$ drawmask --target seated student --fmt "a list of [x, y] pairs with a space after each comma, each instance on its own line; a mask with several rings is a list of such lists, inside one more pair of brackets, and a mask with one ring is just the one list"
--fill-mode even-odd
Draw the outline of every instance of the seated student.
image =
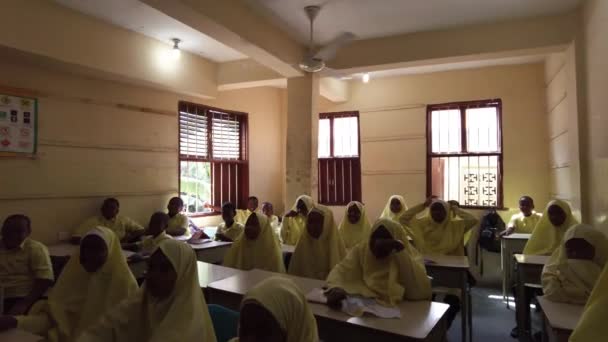
[[339, 228], [340, 235], [342, 236], [346, 249], [349, 250], [367, 238], [370, 231], [370, 224], [367, 217], [365, 208], [361, 202], [352, 201], [346, 207], [346, 211]]
[[181, 213], [183, 210], [184, 205], [183, 200], [179, 197], [172, 197], [167, 206], [169, 219], [168, 226], [166, 230], [166, 233], [171, 236], [181, 236], [190, 237], [191, 235], [188, 218], [187, 216]]
[[296, 246], [289, 265], [289, 274], [316, 279], [325, 280], [330, 271], [346, 256], [346, 249], [334, 222], [332, 211], [327, 207], [319, 205], [309, 212], [306, 224], [306, 228]]
[[298, 242], [303, 231], [304, 231], [308, 214], [314, 207], [313, 201], [311, 197], [306, 195], [302, 195], [297, 198], [295, 203], [291, 210], [284, 216], [283, 222], [281, 228], [281, 239], [283, 244], [295, 246]]
[[510, 221], [507, 226], [507, 229], [500, 235], [510, 235], [514, 233], [520, 233], [531, 234], [536, 226], [540, 220], [542, 216], [541, 214], [534, 211], [534, 204], [533, 199], [529, 196], [522, 196], [519, 201], [519, 205], [520, 213], [516, 214], [512, 216]]
[[24, 315], [36, 301], [41, 298], [52, 284], [54, 279], [52, 266], [47, 248], [43, 244], [29, 238], [31, 231], [31, 221], [26, 215], [12, 215], [6, 218], [2, 226], [0, 245], [0, 285], [4, 291], [4, 312], [13, 315]]
[[215, 240], [220, 241], [224, 241], [231, 242], [235, 241], [240, 238], [244, 228], [242, 224], [235, 221], [236, 210], [234, 205], [230, 202], [225, 202], [222, 207], [222, 217], [224, 221], [219, 225], [215, 236]]
[[163, 240], [171, 239], [171, 236], [166, 233], [170, 220], [169, 215], [162, 212], [156, 212], [151, 217], [147, 228], [141, 241], [135, 242], [137, 243], [122, 244], [123, 249], [137, 252], [141, 252], [144, 254], [151, 254]]
[[399, 223], [389, 219], [380, 219], [374, 225], [368, 240], [355, 246], [347, 256], [332, 270], [326, 280], [330, 288], [327, 294], [329, 307], [340, 309], [342, 300], [346, 298], [347, 294], [373, 298], [382, 304], [392, 306], [404, 300], [427, 300], [431, 298], [431, 285], [421, 255], [407, 242], [405, 234]]
[[577, 220], [573, 217], [570, 206], [565, 202], [561, 200], [553, 200], [548, 204], [546, 209], [525, 246], [523, 253], [530, 255], [551, 255], [559, 245], [567, 229], [576, 224], [578, 224]]
[[83, 234], [98, 226], [106, 227], [113, 231], [118, 237], [121, 242], [132, 242], [138, 239], [143, 234], [144, 229], [141, 225], [126, 217], [118, 215], [120, 205], [117, 199], [113, 198], [108, 198], [104, 200], [101, 209], [101, 215], [90, 218], [84, 222], [77, 228], [72, 237], [71, 242], [78, 245]]
[[273, 232], [280, 240], [280, 226], [281, 224], [279, 219], [275, 214], [274, 216], [274, 211], [272, 203], [268, 202], [263, 202], [262, 205], [262, 213], [267, 216], [270, 222], [270, 224], [273, 230]]
[[258, 198], [254, 196], [250, 196], [248, 199], [247, 205], [247, 209], [246, 210], [238, 209], [236, 211], [237, 213], [235, 219], [238, 222], [244, 225], [248, 218], [251, 214], [257, 212], [259, 202]]
[[48, 300], [39, 302], [33, 307], [28, 316], [11, 317], [7, 316], [0, 318], [0, 330], [17, 327], [35, 334], [43, 336], [49, 341], [73, 341], [86, 329], [97, 322], [106, 311], [113, 308], [138, 290], [137, 284], [130, 270], [122, 253], [117, 236], [109, 229], [102, 227], [97, 227], [84, 235], [79, 250], [70, 258], [57, 282], [49, 294]]
[[403, 196], [399, 195], [392, 195], [389, 199], [382, 212], [380, 218], [382, 219], [386, 218], [391, 219], [398, 222], [401, 216], [408, 208], [406, 204]]
[[560, 246], [554, 251], [549, 261], [544, 267], [541, 278], [543, 287], [544, 297], [552, 301], [579, 304], [585, 304], [590, 295], [597, 280], [608, 258], [608, 240], [602, 232], [590, 226], [578, 224], [568, 229]]
[[273, 233], [268, 218], [263, 214], [257, 213], [253, 213], [248, 219], [245, 226], [243, 236], [232, 245], [224, 257], [224, 266], [245, 270], [249, 270], [256, 268], [274, 272], [284, 273], [285, 271], [282, 256], [281, 248]]
[[145, 281], [140, 291], [106, 313], [98, 323], [86, 330], [76, 342], [149, 341], [206, 341], [215, 342], [216, 338], [206, 303], [199, 285], [196, 256], [191, 247], [182, 242], [174, 240], [164, 240], [149, 259], [149, 267]]
[[592, 291], [592, 292], [586, 304], [582, 315], [576, 327], [569, 338], [569, 342], [577, 342], [604, 341], [608, 333], [608, 326], [606, 323], [606, 318], [608, 315], [608, 262], [604, 267], [602, 272]]
[[231, 340], [231, 342], [280, 342], [319, 342], [316, 320], [308, 304], [304, 294], [292, 280], [279, 277], [270, 277], [259, 283], [246, 294], [242, 302], [240, 311], [239, 334], [238, 338]]

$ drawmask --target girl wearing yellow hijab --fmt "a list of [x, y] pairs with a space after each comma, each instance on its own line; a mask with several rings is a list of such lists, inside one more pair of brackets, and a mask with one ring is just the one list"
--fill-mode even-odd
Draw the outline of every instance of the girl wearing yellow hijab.
[[46, 340], [54, 342], [67, 342], [74, 341], [86, 329], [98, 322], [103, 314], [137, 291], [138, 287], [122, 253], [117, 235], [106, 227], [98, 227], [85, 234], [81, 241], [80, 248], [70, 258], [57, 282], [49, 294], [47, 301], [40, 301], [34, 305], [28, 316], [18, 316], [14, 322], [19, 328], [46, 337]]
[[608, 333], [608, 326], [605, 321], [608, 314], [608, 264], [606, 264], [587, 302], [582, 316], [577, 326], [570, 337], [569, 342], [581, 342], [604, 341]]
[[[464, 256], [464, 246], [463, 244], [465, 233], [477, 224], [478, 220], [472, 215], [461, 209], [455, 205], [450, 205], [444, 201], [430, 198], [424, 203], [416, 206], [408, 210], [401, 215], [400, 222], [405, 225], [408, 225], [419, 238], [419, 242], [416, 247], [421, 253], [426, 254]], [[428, 214], [421, 218], [416, 217], [428, 207], [429, 209]]]
[[523, 253], [530, 255], [551, 255], [559, 246], [564, 235], [568, 228], [578, 223], [572, 214], [570, 206], [565, 202], [561, 200], [553, 200], [548, 204], [542, 217], [533, 232], [524, 249]]
[[283, 244], [295, 246], [298, 242], [302, 233], [305, 229], [307, 216], [310, 211], [314, 208], [314, 204], [312, 198], [306, 195], [302, 195], [297, 198], [295, 203], [291, 210], [284, 216], [280, 234]]
[[112, 342], [130, 341], [165, 342], [196, 341], [215, 342], [216, 339], [206, 303], [198, 282], [197, 262], [195, 254], [191, 247], [182, 242], [174, 240], [166, 240], [161, 242], [158, 248], [151, 256], [149, 260], [149, 267], [144, 284], [139, 292], [105, 315], [97, 325], [87, 330], [77, 342], [97, 341]]
[[382, 213], [380, 217], [382, 219], [384, 218], [391, 219], [398, 222], [402, 214], [405, 213], [408, 208], [406, 204], [403, 196], [399, 195], [392, 195], [385, 206]]
[[289, 279], [278, 277], [271, 277], [261, 282], [248, 292], [242, 303], [240, 312], [239, 337], [230, 342], [246, 341], [257, 342], [318, 342], [319, 340], [315, 318], [304, 295], [296, 285]]
[[269, 220], [267, 216], [263, 214], [254, 212], [249, 217], [246, 222], [245, 229], [242, 238], [238, 240], [231, 246], [224, 259], [224, 266], [246, 270], [257, 268], [273, 272], [285, 273], [284, 264], [282, 258], [282, 252], [278, 241], [275, 237]]
[[608, 258], [608, 240], [604, 234], [590, 226], [578, 224], [572, 227], [565, 233], [563, 241], [559, 248], [555, 250], [546, 266], [543, 268], [542, 281], [544, 296], [553, 301], [580, 304], [585, 304]]
[[346, 207], [346, 211], [339, 228], [340, 235], [342, 236], [346, 249], [349, 250], [362, 241], [369, 235], [370, 227], [365, 208], [361, 202], [352, 201]]
[[346, 254], [346, 250], [343, 242], [336, 227], [331, 210], [327, 207], [319, 205], [308, 214], [308, 218], [306, 224], [306, 229], [303, 233], [295, 249], [289, 265], [289, 274], [316, 279], [325, 280], [331, 269], [343, 259]]
[[369, 298], [374, 298], [382, 304], [392, 306], [404, 300], [427, 300], [431, 298], [431, 286], [421, 255], [407, 242], [405, 234], [399, 223], [389, 219], [380, 219], [374, 225], [366, 241], [355, 246], [344, 260], [334, 267], [328, 276], [327, 281], [331, 290], [327, 293], [329, 306], [339, 307], [339, 303], [345, 298], [346, 294], [359, 295]]

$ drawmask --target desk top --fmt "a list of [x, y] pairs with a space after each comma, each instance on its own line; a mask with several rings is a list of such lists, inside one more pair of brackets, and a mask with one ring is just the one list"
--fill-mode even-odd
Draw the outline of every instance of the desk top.
[[545, 265], [548, 261], [550, 257], [550, 256], [533, 255], [515, 254], [515, 258], [518, 264], [537, 265]]
[[465, 256], [457, 256], [435, 255], [424, 255], [425, 265], [427, 267], [450, 268], [454, 268], [469, 269], [469, 259]]
[[549, 324], [552, 328], [570, 331], [574, 330], [578, 323], [584, 311], [584, 305], [579, 305], [555, 302], [542, 297], [537, 297], [538, 302], [544, 312]]
[[233, 276], [209, 284], [208, 287], [216, 290], [244, 295], [253, 287], [268, 277], [277, 276], [291, 279], [295, 282], [303, 293], [307, 294], [315, 288], [320, 288], [325, 286], [325, 281], [318, 280], [277, 273], [256, 269], [246, 272], [241, 271]]
[[241, 273], [246, 272], [241, 270], [212, 264], [199, 261], [197, 263], [199, 284], [201, 288], [206, 288], [210, 283], [218, 281], [232, 276]]
[[229, 248], [232, 244], [233, 242], [212, 241], [201, 244], [188, 244], [195, 250], [200, 250], [209, 249], [220, 248], [224, 247]]
[[282, 244], [281, 247], [283, 253], [293, 253], [295, 249], [295, 246]]
[[[78, 250], [79, 246], [64, 242], [48, 246], [47, 246], [50, 256], [61, 257], [70, 256], [74, 254]], [[127, 258], [135, 254], [135, 253], [130, 251], [122, 250], [124, 256]]]
[[7, 342], [35, 342], [42, 341], [43, 337], [36, 335], [30, 333], [19, 329], [11, 329], [11, 330], [0, 332], [0, 341]]
[[507, 236], [502, 236], [502, 239], [509, 240], [526, 240], [530, 239], [531, 235], [532, 234], [517, 233], [512, 234]]

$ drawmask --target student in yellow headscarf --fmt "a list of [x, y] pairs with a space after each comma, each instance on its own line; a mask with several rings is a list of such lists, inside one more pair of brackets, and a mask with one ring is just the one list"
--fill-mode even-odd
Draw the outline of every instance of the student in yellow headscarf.
[[216, 338], [207, 306], [198, 282], [197, 262], [195, 254], [191, 247], [182, 242], [174, 240], [164, 240], [151, 256], [149, 262], [149, 267], [144, 284], [139, 292], [105, 315], [99, 323], [85, 332], [77, 342], [97, 341], [101, 342], [138, 341], [159, 342], [196, 341], [215, 342]]
[[606, 317], [608, 317], [608, 262], [604, 267], [602, 272], [587, 302], [582, 316], [569, 339], [570, 342], [587, 342], [604, 341], [608, 333], [608, 326], [606, 323]]
[[344, 242], [346, 249], [349, 250], [359, 243], [367, 238], [370, 232], [370, 224], [367, 217], [366, 210], [363, 204], [359, 202], [353, 201], [346, 206], [345, 214], [340, 224], [339, 229], [340, 234]]
[[249, 270], [256, 268], [274, 272], [284, 273], [285, 271], [282, 255], [281, 247], [275, 237], [271, 226], [269, 220], [266, 215], [259, 213], [253, 213], [249, 217], [246, 223], [242, 238], [236, 241], [231, 247], [224, 258], [224, 266], [245, 270]]
[[399, 223], [389, 219], [380, 219], [374, 225], [365, 242], [355, 246], [347, 256], [330, 273], [327, 279], [327, 283], [331, 289], [327, 294], [329, 307], [339, 308], [341, 302], [348, 294], [374, 298], [384, 305], [394, 305], [404, 300], [425, 300], [431, 298], [431, 285], [421, 255], [407, 242], [405, 234]]
[[403, 196], [399, 195], [391, 195], [381, 214], [380, 218], [384, 218], [391, 219], [395, 221], [399, 222], [399, 219], [403, 213], [405, 213], [408, 208], [406, 204]]
[[[80, 249], [70, 258], [57, 282], [50, 293], [47, 301], [40, 301], [33, 307], [28, 316], [20, 316], [12, 319], [12, 328], [16, 325], [21, 329], [26, 330], [38, 335], [45, 336], [47, 340], [52, 342], [73, 341], [85, 330], [98, 321], [106, 311], [111, 309], [136, 292], [138, 287], [122, 253], [117, 235], [108, 228], [98, 227], [83, 235], [81, 242]], [[5, 316], [0, 321], [7, 321]]]
[[565, 233], [563, 241], [554, 252], [542, 272], [542, 281], [544, 297], [553, 301], [577, 304], [585, 304], [608, 258], [608, 240], [604, 234], [590, 226], [578, 224], [572, 227]]
[[315, 318], [304, 295], [296, 285], [289, 279], [278, 277], [271, 277], [261, 282], [249, 291], [243, 300], [240, 311], [239, 338], [234, 338], [231, 342], [245, 341], [256, 342], [318, 342], [319, 340]]
[[297, 198], [293, 207], [284, 217], [280, 233], [282, 242], [287, 245], [291, 245], [296, 246], [302, 233], [305, 229], [308, 212], [313, 209], [314, 205], [312, 198], [306, 195], [302, 195]]
[[336, 227], [331, 210], [327, 207], [318, 205], [308, 215], [305, 232], [302, 235], [295, 249], [289, 265], [289, 274], [316, 279], [325, 280], [331, 269], [343, 259], [347, 253], [343, 242]]
[[235, 221], [236, 211], [234, 204], [230, 202], [227, 202], [222, 205], [222, 216], [223, 222], [218, 226], [217, 231], [215, 236], [215, 240], [220, 241], [233, 242], [239, 239], [243, 231], [244, 227], [241, 223]]
[[526, 244], [523, 253], [530, 255], [551, 255], [555, 249], [557, 249], [560, 244], [564, 234], [568, 228], [578, 223], [572, 214], [570, 206], [565, 202], [561, 200], [553, 200], [548, 204], [543, 216], [537, 225], [532, 235]]
[[[400, 222], [411, 227], [414, 233], [419, 236], [420, 246], [416, 246], [419, 251], [424, 254], [434, 254], [443, 255], [464, 256], [464, 244], [463, 244], [465, 233], [477, 224], [478, 220], [472, 215], [461, 209], [456, 205], [450, 205], [444, 201], [432, 198], [428, 198], [425, 202], [410, 209], [401, 215]], [[429, 209], [428, 214], [421, 218], [417, 218], [418, 214], [424, 211], [428, 207]]]

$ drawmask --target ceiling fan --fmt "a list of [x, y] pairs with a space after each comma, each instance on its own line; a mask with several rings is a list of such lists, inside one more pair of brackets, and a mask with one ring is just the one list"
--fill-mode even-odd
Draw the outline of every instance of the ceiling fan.
[[314, 30], [314, 21], [322, 8], [319, 6], [306, 6], [304, 9], [310, 22], [310, 38], [308, 51], [304, 59], [299, 64], [300, 69], [306, 72], [314, 73], [325, 69], [325, 62], [334, 58], [340, 48], [355, 39], [355, 34], [348, 32], [342, 33], [335, 38], [328, 44], [320, 48], [318, 51], [314, 52], [314, 42], [313, 38]]

